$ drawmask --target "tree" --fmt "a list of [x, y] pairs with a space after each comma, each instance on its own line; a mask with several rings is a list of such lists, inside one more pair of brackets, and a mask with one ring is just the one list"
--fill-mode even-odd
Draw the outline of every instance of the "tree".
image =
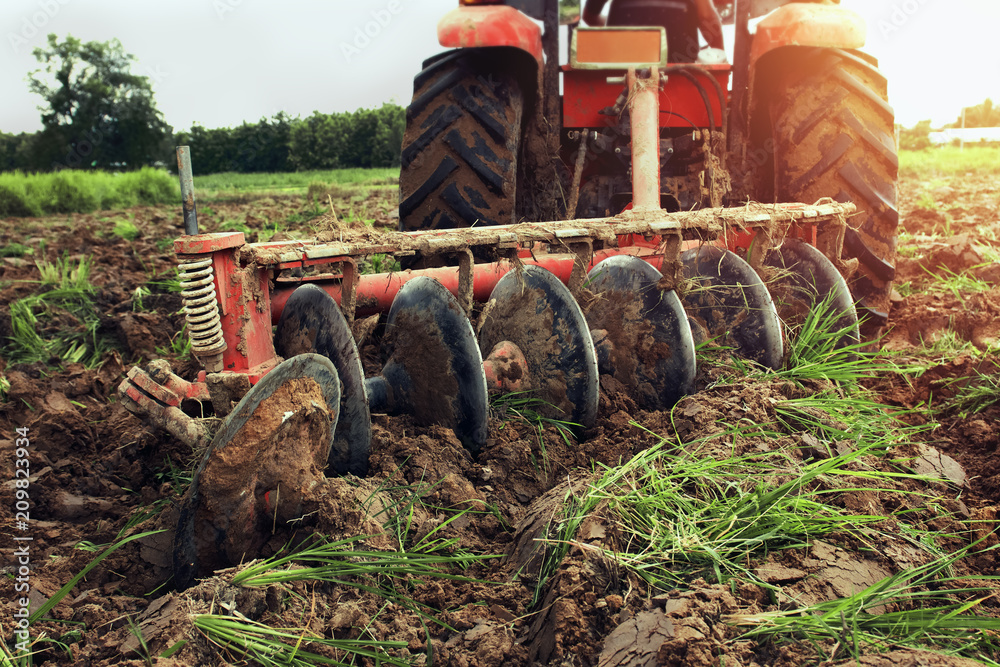
[[19, 170], [26, 171], [33, 168], [32, 157], [37, 140], [38, 134], [34, 133], [8, 134], [0, 132], [0, 172]]
[[361, 109], [351, 112], [324, 114], [318, 111], [304, 120], [295, 122], [291, 127], [289, 163], [297, 170], [328, 169], [355, 167], [390, 167], [399, 165], [402, 138], [405, 127], [405, 109], [395, 104], [385, 103], [378, 109]]
[[168, 141], [172, 130], [155, 106], [153, 91], [148, 78], [134, 74], [130, 69], [135, 57], [125, 52], [119, 41], [84, 43], [70, 35], [61, 43], [54, 34], [49, 34], [47, 48], [36, 48], [32, 53], [43, 67], [29, 74], [29, 89], [43, 98], [45, 103], [41, 107], [43, 128], [35, 147], [45, 168], [92, 167], [108, 169], [135, 169], [155, 161]]
[[899, 148], [903, 150], [921, 150], [931, 147], [929, 136], [931, 129], [931, 120], [924, 120], [919, 122], [911, 128], [903, 128], [900, 132], [900, 143]]
[[[280, 112], [270, 119], [263, 118], [256, 124], [245, 123], [239, 127], [208, 129], [196, 124], [188, 131], [177, 133], [174, 137], [175, 145], [190, 145], [192, 153], [192, 167], [195, 175], [233, 171], [243, 173], [268, 172], [284, 172], [294, 170], [290, 162], [290, 138], [294, 120], [284, 112]], [[173, 150], [166, 155], [167, 160], [173, 160]]]
[[[994, 105], [993, 101], [989, 98], [979, 105], [965, 108], [965, 128], [971, 128], [1000, 127], [1000, 107]], [[962, 116], [961, 113], [952, 127], [962, 127]]]

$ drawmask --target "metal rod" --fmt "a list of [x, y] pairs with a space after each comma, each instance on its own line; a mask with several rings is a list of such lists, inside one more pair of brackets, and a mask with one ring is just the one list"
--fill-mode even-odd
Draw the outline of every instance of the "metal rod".
[[544, 103], [542, 111], [548, 130], [546, 138], [549, 146], [555, 146], [557, 150], [559, 145], [558, 129], [561, 125], [560, 87], [559, 40], [560, 24], [559, 0], [544, 0], [543, 9], [543, 29], [542, 44], [545, 61], [543, 66], [542, 89]]
[[190, 151], [189, 146], [178, 146], [176, 150], [177, 161], [181, 192], [185, 235], [198, 235], [197, 215], [194, 195], [193, 176], [191, 164]]
[[639, 78], [634, 69], [628, 70], [626, 77], [628, 92], [628, 103], [631, 122], [632, 154], [632, 170], [633, 210], [637, 212], [660, 211], [659, 99], [659, 76], [657, 67], [651, 67], [648, 79]]
[[[359, 276], [357, 288], [357, 305], [354, 314], [359, 317], [388, 312], [396, 295], [405, 283], [420, 276], [431, 276], [456, 296], [461, 293], [461, 277], [459, 267], [441, 267], [416, 271], [403, 271]], [[509, 261], [472, 265], [473, 294], [475, 301], [482, 303], [486, 302], [497, 282], [508, 272], [515, 269]], [[523, 265], [539, 265], [550, 271], [565, 284], [569, 284], [578, 257], [571, 254], [546, 255], [537, 259], [526, 257], [519, 260]], [[658, 269], [662, 268], [663, 256], [652, 249], [640, 246], [609, 249], [595, 252], [587, 265], [588, 270], [607, 257], [619, 254], [628, 254], [638, 256]], [[271, 294], [270, 308], [272, 325], [278, 322], [286, 302], [300, 283], [278, 284]], [[317, 286], [321, 287], [340, 304], [342, 299], [342, 287], [334, 282], [315, 282]]]
[[734, 45], [734, 58], [732, 92], [730, 101], [729, 126], [726, 130], [729, 150], [734, 153], [739, 152], [739, 164], [744, 167], [747, 131], [747, 104], [752, 37], [749, 31], [749, 23], [751, 11], [751, 0], [736, 0], [734, 11], [736, 31]]

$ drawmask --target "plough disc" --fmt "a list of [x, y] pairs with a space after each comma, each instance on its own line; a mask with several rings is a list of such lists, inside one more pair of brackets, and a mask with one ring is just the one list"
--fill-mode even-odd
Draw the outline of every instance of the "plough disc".
[[599, 378], [596, 353], [588, 324], [579, 305], [565, 285], [548, 270], [529, 265], [520, 270], [511, 271], [497, 282], [484, 312], [480, 330], [480, 349], [487, 355], [499, 344], [506, 341], [517, 347], [526, 359], [528, 384], [532, 397], [540, 401], [537, 411], [546, 416], [578, 425], [577, 431], [593, 427], [597, 415]]
[[333, 298], [317, 286], [304, 285], [297, 288], [286, 304], [278, 323], [275, 338], [275, 348], [278, 354], [286, 358], [310, 352], [321, 354], [332, 361], [338, 372], [342, 387], [338, 426], [329, 458], [329, 473], [338, 475], [348, 473], [362, 476], [367, 473], [371, 439], [371, 420], [361, 359], [350, 328]]
[[647, 409], [661, 409], [670, 407], [684, 395], [692, 391], [696, 369], [694, 343], [687, 316], [679, 298], [673, 290], [662, 290], [657, 286], [662, 275], [648, 263], [635, 257], [620, 255], [602, 261], [589, 272], [588, 289], [595, 293], [587, 311], [587, 319], [592, 329], [593, 339], [597, 341], [601, 372], [612, 375], [632, 392], [638, 404]]
[[827, 313], [821, 313], [819, 323], [825, 330], [844, 333], [835, 346], [839, 348], [857, 343], [860, 339], [857, 311], [846, 281], [830, 260], [815, 247], [797, 239], [791, 238], [785, 240], [780, 247], [769, 252], [764, 263], [776, 270], [768, 283], [779, 313], [783, 321], [793, 326], [801, 325], [809, 313], [817, 308], [827, 307]]
[[434, 279], [422, 276], [405, 283], [394, 300], [387, 319], [383, 350], [389, 359], [379, 376], [365, 380], [372, 412], [410, 413], [420, 425], [440, 424], [452, 428], [465, 446], [475, 453], [487, 442], [488, 398], [482, 359], [471, 323], [452, 294]]
[[224, 421], [196, 471], [182, 505], [174, 543], [174, 569], [176, 586], [182, 590], [192, 584], [196, 576], [239, 562], [257, 558], [263, 545], [270, 539], [272, 522], [284, 523], [307, 513], [311, 493], [325, 481], [324, 473], [337, 425], [340, 402], [340, 379], [331, 360], [316, 354], [304, 354], [282, 362], [246, 394]]
[[734, 349], [740, 355], [773, 369], [780, 368], [783, 357], [783, 347], [781, 325], [775, 306], [764, 283], [751, 266], [734, 253], [712, 246], [703, 246], [681, 253], [685, 278], [692, 282], [684, 297], [684, 302], [699, 334]]

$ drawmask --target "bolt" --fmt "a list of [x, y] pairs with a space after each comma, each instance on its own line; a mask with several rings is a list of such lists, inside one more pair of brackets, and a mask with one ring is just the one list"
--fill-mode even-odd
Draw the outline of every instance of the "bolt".
[[613, 151], [617, 154], [621, 154], [622, 150], [621, 151], [621, 147], [616, 147]]

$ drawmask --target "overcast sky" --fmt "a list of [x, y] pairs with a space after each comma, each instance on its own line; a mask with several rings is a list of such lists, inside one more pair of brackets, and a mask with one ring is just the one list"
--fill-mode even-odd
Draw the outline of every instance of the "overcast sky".
[[[294, 0], [84, 0], [0, 0], [0, 131], [15, 132], [40, 130], [39, 98], [28, 93], [25, 77], [37, 64], [30, 52], [52, 32], [63, 38], [69, 33], [84, 41], [117, 39], [138, 59], [135, 70], [151, 78], [159, 110], [176, 130], [188, 129], [194, 121], [208, 127], [232, 126], [283, 111], [302, 118], [317, 110], [324, 112], [351, 110], [390, 101], [406, 105], [412, 92], [412, 79], [423, 59], [439, 51], [435, 29], [438, 18], [457, 5], [457, 0]], [[994, 0], [843, 0], [842, 4], [861, 13], [869, 21], [868, 50], [879, 58], [890, 82], [890, 98], [900, 122], [908, 126], [928, 117], [937, 125], [953, 121], [961, 109], [990, 97], [1000, 103], [1000, 50], [996, 34], [1000, 28], [1000, 4]], [[367, 22], [382, 18], [368, 44], [356, 38]]]

